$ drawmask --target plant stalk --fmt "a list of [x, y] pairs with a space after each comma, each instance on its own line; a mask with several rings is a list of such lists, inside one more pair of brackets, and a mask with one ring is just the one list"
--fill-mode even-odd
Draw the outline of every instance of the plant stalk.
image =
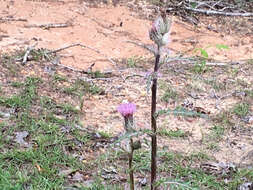
[[134, 172], [132, 167], [133, 155], [134, 149], [133, 144], [133, 140], [134, 139], [130, 138], [130, 149], [131, 149], [129, 153], [129, 169], [130, 185], [130, 190], [134, 190]]
[[157, 163], [156, 159], [157, 155], [157, 137], [156, 135], [157, 127], [155, 114], [156, 112], [156, 105], [157, 87], [157, 72], [159, 67], [160, 53], [160, 48], [158, 45], [158, 52], [155, 57], [154, 75], [153, 77], [152, 90], [152, 94], [151, 113], [151, 126], [153, 134], [152, 136], [151, 143], [151, 190], [156, 190], [157, 188], [155, 187], [157, 168]]

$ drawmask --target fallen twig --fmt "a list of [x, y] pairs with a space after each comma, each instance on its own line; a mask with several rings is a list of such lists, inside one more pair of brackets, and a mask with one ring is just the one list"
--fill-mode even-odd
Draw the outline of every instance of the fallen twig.
[[0, 22], [4, 22], [15, 21], [27, 22], [27, 19], [17, 18], [5, 17], [7, 18], [0, 18]]
[[96, 52], [97, 53], [102, 55], [107, 58], [107, 60], [111, 62], [112, 64], [116, 65], [116, 63], [110, 58], [106, 55], [102, 53], [98, 50], [94, 48], [90, 47], [86, 45], [84, 45], [80, 43], [74, 43], [76, 44], [72, 44], [58, 49], [54, 50], [48, 52], [48, 54], [56, 53], [58, 52], [72, 47], [79, 46], [90, 49]]
[[226, 12], [219, 11], [209, 10], [199, 9], [188, 7], [184, 7], [184, 9], [195, 12], [200, 13], [206, 14], [209, 15], [216, 15], [231, 16], [238, 16], [249, 17], [253, 16], [253, 13], [248, 12], [244, 13], [240, 13]]
[[149, 51], [154, 54], [156, 53], [156, 51], [154, 47], [153, 46], [144, 44], [140, 42], [130, 41], [128, 40], [124, 42], [131, 43], [138, 46], [143, 48]]
[[[185, 65], [190, 64], [194, 64], [198, 61], [200, 60], [195, 58], [179, 57], [173, 57], [168, 59], [167, 59], [166, 63], [172, 63], [173, 61], [173, 64], [177, 64], [177, 63]], [[205, 65], [210, 66], [222, 66], [235, 65], [242, 64], [246, 63], [246, 61], [242, 61], [230, 62], [226, 62], [215, 61], [211, 62], [206, 62]]]
[[37, 42], [33, 45], [28, 47], [26, 51], [22, 61], [22, 65], [25, 65], [27, 62], [28, 57], [30, 53], [34, 48], [37, 44]]
[[38, 24], [27, 25], [24, 27], [31, 28], [41, 28], [45, 29], [54, 28], [62, 28], [71, 26], [71, 24], [69, 23], [51, 23], [47, 24], [42, 24], [36, 25]]
[[[131, 43], [138, 46], [143, 48], [154, 54], [156, 53], [155, 47], [151, 45], [147, 45], [140, 42], [130, 41], [128, 40], [123, 42], [130, 43]], [[171, 50], [178, 53], [178, 51], [174, 49], [166, 47], [163, 47], [161, 50], [162, 53], [170, 52], [168, 51]]]
[[125, 77], [126, 78], [122, 80], [124, 80], [124, 82], [128, 79], [134, 77], [145, 77], [143, 75], [135, 74], [131, 75], [129, 75]]

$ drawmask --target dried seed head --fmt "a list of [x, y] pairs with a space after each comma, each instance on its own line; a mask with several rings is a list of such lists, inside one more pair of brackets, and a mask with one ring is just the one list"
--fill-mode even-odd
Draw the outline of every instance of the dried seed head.
[[169, 32], [171, 25], [171, 20], [167, 18], [167, 17], [164, 11], [163, 13], [162, 11], [161, 15], [158, 16], [153, 23], [150, 31], [149, 32], [150, 39], [156, 43], [160, 47], [168, 44], [170, 40], [169, 39]]

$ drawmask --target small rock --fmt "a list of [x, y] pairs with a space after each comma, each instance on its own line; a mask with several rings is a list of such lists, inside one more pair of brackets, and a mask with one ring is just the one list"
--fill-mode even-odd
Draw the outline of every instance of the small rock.
[[249, 182], [245, 183], [241, 185], [236, 189], [238, 190], [253, 190], [253, 183], [252, 182]]
[[78, 172], [77, 172], [73, 175], [72, 180], [75, 181], [82, 181], [84, 176], [82, 176], [84, 175]]
[[147, 184], [147, 179], [145, 178], [142, 179], [141, 178], [139, 182], [141, 186], [146, 186]]

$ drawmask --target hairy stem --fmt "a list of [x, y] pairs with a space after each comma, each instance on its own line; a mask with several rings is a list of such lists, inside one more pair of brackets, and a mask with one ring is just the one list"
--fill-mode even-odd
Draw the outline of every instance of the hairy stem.
[[133, 144], [133, 140], [134, 139], [130, 138], [130, 147], [131, 149], [129, 153], [129, 169], [130, 185], [130, 190], [134, 190], [134, 172], [132, 167], [133, 155], [134, 149]]
[[153, 135], [152, 134], [151, 149], [151, 190], [156, 190], [157, 188], [155, 187], [157, 168], [157, 163], [156, 159], [157, 155], [157, 138], [156, 133], [157, 127], [155, 115], [156, 111], [156, 104], [157, 86], [157, 73], [159, 64], [160, 56], [160, 49], [158, 45], [158, 50], [155, 59], [154, 75], [153, 79], [152, 90], [152, 94], [151, 113], [151, 124]]

